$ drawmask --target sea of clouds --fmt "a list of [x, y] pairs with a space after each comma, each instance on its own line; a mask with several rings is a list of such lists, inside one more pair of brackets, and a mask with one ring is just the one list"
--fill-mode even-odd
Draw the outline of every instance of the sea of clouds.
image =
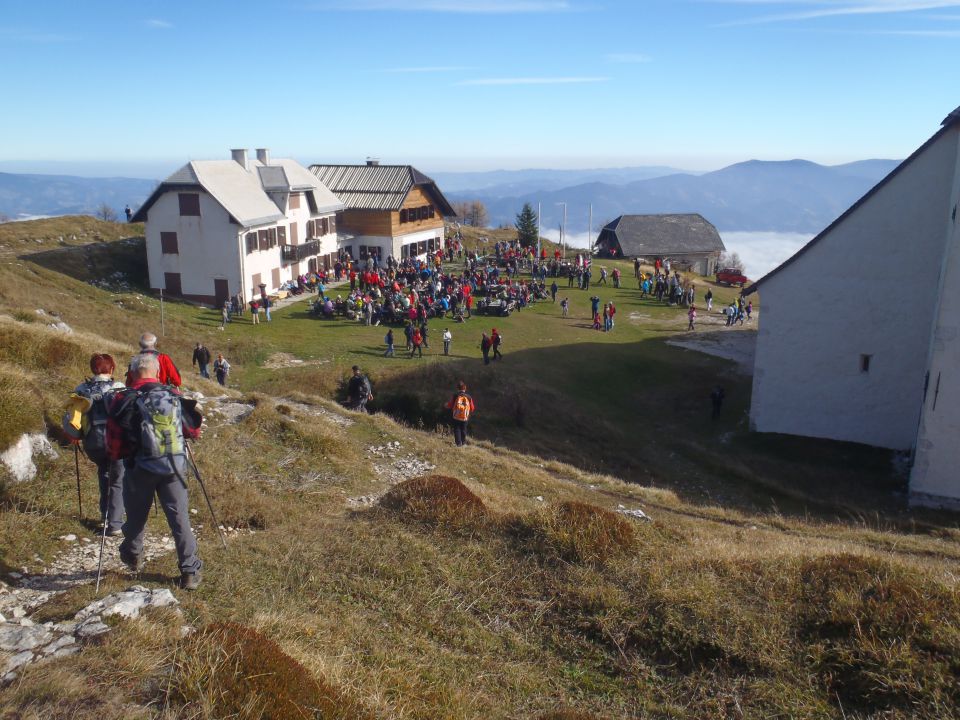
[[[800, 233], [728, 231], [721, 231], [721, 237], [729, 253], [737, 253], [744, 264], [747, 276], [753, 280], [759, 279], [786, 260], [812, 239], [813, 235]], [[567, 233], [567, 245], [571, 248], [587, 248], [595, 238], [591, 239], [589, 233]], [[543, 235], [552, 241], [559, 242], [560, 236], [559, 230], [544, 230]]]

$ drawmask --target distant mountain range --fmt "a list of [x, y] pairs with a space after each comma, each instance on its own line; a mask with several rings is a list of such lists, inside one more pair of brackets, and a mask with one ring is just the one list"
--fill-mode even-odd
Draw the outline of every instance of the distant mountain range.
[[[582, 233], [588, 229], [589, 205], [593, 205], [594, 231], [621, 214], [672, 213], [698, 212], [720, 229], [726, 231], [765, 231], [815, 233], [821, 230], [899, 164], [899, 160], [868, 160], [834, 166], [825, 166], [802, 160], [780, 161], [759, 161], [753, 160], [699, 175], [681, 172], [657, 175], [659, 168], [629, 168], [620, 170], [583, 172], [609, 173], [606, 181], [590, 180], [564, 187], [529, 187], [539, 181], [535, 170], [528, 178], [503, 176], [506, 180], [500, 184], [485, 184], [497, 174], [477, 173], [480, 183], [471, 188], [449, 189], [440, 181], [440, 186], [451, 200], [480, 200], [486, 205], [491, 225], [512, 224], [525, 201], [541, 208], [541, 225], [544, 230], [559, 228], [563, 215], [562, 202], [567, 204], [567, 233]], [[651, 173], [647, 178], [620, 183], [609, 180], [614, 173], [622, 177], [641, 172]], [[468, 184], [468, 174], [459, 174], [456, 188]], [[520, 192], [508, 193], [510, 187], [522, 188]]]
[[148, 197], [157, 184], [156, 180], [125, 178], [92, 178], [63, 175], [48, 175], [0, 173], [0, 213], [14, 219], [20, 217], [42, 215], [93, 214], [102, 203], [108, 203], [122, 219], [124, 207], [128, 204], [135, 209]]
[[[567, 231], [571, 234], [587, 231], [589, 204], [593, 205], [594, 231], [620, 214], [698, 212], [723, 231], [819, 232], [897, 165], [898, 160], [867, 160], [832, 167], [801, 160], [776, 162], [755, 160], [700, 174], [659, 166], [577, 170], [528, 170], [456, 173], [444, 172], [431, 174], [450, 200], [481, 200], [486, 205], [491, 225], [512, 224], [524, 202], [541, 205], [543, 231], [558, 229], [563, 216], [561, 202], [567, 205]], [[93, 214], [104, 201], [120, 214], [127, 203], [135, 210], [155, 188], [157, 180], [125, 178], [87, 178], [74, 176], [0, 173], [0, 213], [12, 218], [37, 215]]]

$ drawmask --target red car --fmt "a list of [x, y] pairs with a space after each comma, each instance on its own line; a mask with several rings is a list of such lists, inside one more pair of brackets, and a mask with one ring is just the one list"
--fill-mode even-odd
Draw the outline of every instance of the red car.
[[741, 287], [748, 282], [748, 278], [739, 270], [735, 268], [724, 268], [716, 270], [716, 281], [721, 284], [732, 285], [737, 285]]

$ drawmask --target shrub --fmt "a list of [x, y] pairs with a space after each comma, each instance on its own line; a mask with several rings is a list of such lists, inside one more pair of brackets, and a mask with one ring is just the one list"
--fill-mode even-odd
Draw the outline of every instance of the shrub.
[[488, 511], [482, 500], [457, 479], [439, 475], [431, 475], [410, 479], [397, 485], [381, 498], [380, 507], [396, 512], [403, 518], [430, 526], [453, 530], [475, 529], [484, 524], [488, 517]]
[[553, 554], [566, 561], [603, 564], [610, 558], [627, 553], [636, 546], [636, 535], [634, 529], [629, 521], [613, 512], [593, 505], [577, 501], [565, 501], [519, 519], [516, 527], [521, 538], [532, 542], [537, 550], [546, 554]]
[[175, 700], [209, 718], [241, 718], [255, 720], [300, 720], [304, 718], [343, 719], [362, 719], [372, 717], [365, 709], [325, 682], [317, 679], [301, 664], [284, 652], [277, 643], [252, 628], [233, 623], [217, 623], [206, 627], [188, 638], [177, 652], [173, 683]]
[[951, 715], [960, 709], [960, 597], [914, 572], [883, 561], [845, 554], [807, 560], [799, 567], [799, 595], [797, 603], [797, 630], [807, 648], [807, 656], [831, 694], [847, 706], [875, 712], [893, 707], [915, 712], [925, 707], [928, 712]]

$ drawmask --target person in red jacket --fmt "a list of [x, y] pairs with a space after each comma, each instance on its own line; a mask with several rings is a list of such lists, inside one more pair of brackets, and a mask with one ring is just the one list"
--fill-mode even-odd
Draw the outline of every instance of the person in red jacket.
[[[146, 332], [141, 335], [139, 342], [140, 348], [139, 355], [149, 354], [157, 356], [159, 364], [159, 371], [157, 378], [160, 383], [180, 388], [182, 384], [181, 376], [175, 364], [167, 354], [159, 352], [156, 348], [157, 338], [153, 333]], [[125, 383], [128, 387], [132, 384], [133, 376], [128, 367]]]

